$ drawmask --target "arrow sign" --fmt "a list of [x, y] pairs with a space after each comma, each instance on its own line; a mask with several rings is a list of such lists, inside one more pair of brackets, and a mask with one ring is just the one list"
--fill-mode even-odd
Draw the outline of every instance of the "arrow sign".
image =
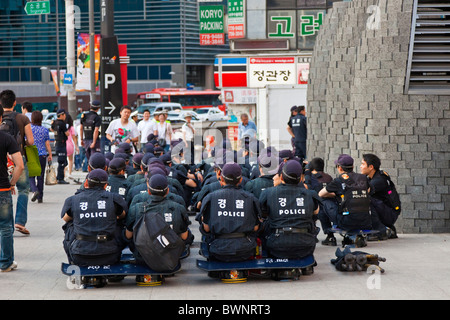
[[45, 1], [41, 1], [27, 2], [25, 8], [25, 12], [29, 15], [34, 15], [49, 14], [50, 12], [50, 2], [51, 1], [47, 0]]
[[111, 110], [108, 114], [110, 115], [114, 112], [116, 108], [111, 102], [110, 100], [109, 103], [110, 106], [105, 106], [106, 111], [107, 110]]

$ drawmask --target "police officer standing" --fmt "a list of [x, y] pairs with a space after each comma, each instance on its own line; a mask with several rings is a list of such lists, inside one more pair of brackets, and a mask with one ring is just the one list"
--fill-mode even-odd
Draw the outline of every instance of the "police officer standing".
[[65, 232], [64, 247], [70, 263], [81, 266], [96, 265], [105, 265], [117, 263], [120, 259], [122, 250], [125, 246], [123, 235], [123, 230], [117, 220], [125, 218], [128, 209], [126, 204], [122, 197], [117, 194], [104, 191], [107, 185], [108, 175], [103, 169], [94, 169], [89, 174], [83, 190], [81, 190], [76, 194], [66, 199], [61, 213], [62, 219], [67, 223], [62, 227]]
[[66, 143], [70, 134], [65, 122], [66, 114], [64, 109], [59, 109], [57, 112], [57, 120], [53, 121], [51, 127], [52, 131], [56, 132], [55, 141], [55, 150], [58, 157], [57, 182], [59, 184], [68, 184], [70, 183], [64, 180], [64, 168], [68, 165], [67, 158], [67, 152]]
[[306, 157], [306, 152], [307, 130], [307, 121], [305, 107], [300, 105], [297, 109], [298, 114], [290, 118], [287, 129], [290, 135], [294, 138], [294, 142], [295, 156], [299, 158], [301, 163]]
[[261, 193], [260, 200], [263, 217], [267, 217], [269, 229], [265, 231], [266, 236], [266, 244], [269, 255], [278, 258], [286, 258], [299, 259], [314, 253], [316, 242], [316, 229], [313, 216], [318, 213], [320, 200], [316, 192], [304, 188], [301, 182], [302, 174], [302, 166], [297, 160], [289, 160], [283, 166], [281, 177], [282, 183], [278, 186], [266, 189]]
[[259, 202], [252, 194], [243, 190], [239, 186], [242, 180], [242, 171], [240, 166], [235, 163], [228, 163], [223, 166], [221, 177], [222, 188], [208, 195], [202, 203], [200, 211], [202, 218], [201, 231], [206, 233], [209, 237], [208, 241], [209, 245], [209, 258], [216, 260], [228, 262], [247, 260], [255, 254], [256, 245], [256, 232], [259, 227], [259, 217], [261, 213]]
[[101, 152], [99, 134], [99, 130], [101, 126], [102, 122], [100, 115], [98, 115], [98, 111], [101, 105], [98, 100], [92, 101], [90, 111], [86, 113], [83, 113], [80, 122], [80, 138], [83, 142], [83, 146], [86, 151], [86, 156], [88, 160], [93, 153], [97, 152]]

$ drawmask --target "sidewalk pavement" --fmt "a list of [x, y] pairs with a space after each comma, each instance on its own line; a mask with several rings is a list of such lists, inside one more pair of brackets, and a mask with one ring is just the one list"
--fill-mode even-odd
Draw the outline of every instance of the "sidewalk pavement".
[[[182, 270], [173, 277], [167, 278], [164, 285], [157, 287], [140, 287], [136, 286], [134, 277], [128, 277], [118, 283], [110, 283], [106, 287], [80, 290], [69, 289], [66, 283], [68, 277], [60, 272], [61, 263], [67, 260], [62, 244], [63, 237], [61, 211], [64, 200], [75, 192], [78, 187], [72, 181], [70, 185], [44, 186], [44, 202], [40, 204], [29, 202], [27, 227], [31, 234], [27, 237], [15, 231], [14, 237], [15, 259], [18, 264], [18, 269], [8, 273], [0, 273], [0, 299], [7, 300], [37, 299], [42, 300], [100, 300], [123, 299], [139, 300], [143, 299], [162, 300], [221, 300], [225, 301], [254, 300], [333, 300], [337, 299], [378, 300], [400, 299], [404, 300], [429, 299], [450, 299], [450, 234], [399, 234], [399, 238], [380, 242], [369, 242], [367, 247], [359, 249], [387, 258], [387, 262], [383, 262], [379, 265], [387, 271], [383, 274], [368, 274], [364, 272], [338, 272], [330, 262], [335, 256], [336, 247], [328, 247], [317, 244], [315, 255], [318, 265], [314, 269], [314, 274], [309, 276], [301, 276], [299, 281], [279, 282], [268, 279], [249, 278], [248, 282], [240, 284], [223, 284], [217, 279], [209, 278], [206, 273], [196, 267], [196, 259], [202, 259], [198, 254], [200, 236], [197, 222], [191, 217], [192, 222], [191, 229], [196, 237], [189, 257], [182, 261]], [[75, 177], [85, 178], [86, 173], [74, 172]], [[322, 240], [326, 237], [321, 233], [318, 240]], [[338, 234], [338, 247], [342, 239]]]

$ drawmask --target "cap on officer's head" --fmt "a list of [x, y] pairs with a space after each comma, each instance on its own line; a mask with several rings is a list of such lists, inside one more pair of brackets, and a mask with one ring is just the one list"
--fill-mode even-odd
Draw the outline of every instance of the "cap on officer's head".
[[89, 160], [89, 166], [92, 170], [95, 169], [104, 169], [106, 165], [105, 156], [101, 153], [95, 152], [97, 153], [92, 154]]
[[122, 150], [126, 153], [131, 153], [132, 151], [131, 145], [130, 144], [125, 142], [126, 143], [122, 143], [117, 146], [122, 149], [124, 149]]
[[293, 158], [293, 154], [291, 150], [288, 150], [287, 149], [279, 151], [279, 158], [285, 160], [291, 160]]
[[153, 194], [157, 194], [161, 195], [166, 193], [168, 189], [168, 181], [166, 176], [160, 174], [156, 174], [152, 176], [151, 177], [148, 183], [148, 190]]
[[282, 176], [285, 183], [290, 184], [297, 184], [300, 182], [301, 176], [303, 171], [302, 166], [298, 161], [294, 160], [288, 160], [284, 165], [282, 169]]
[[171, 153], [169, 152], [168, 152], [164, 154], [159, 157], [160, 160], [166, 165], [170, 164], [172, 161]]
[[242, 170], [239, 164], [235, 163], [227, 163], [223, 166], [222, 170], [221, 175], [227, 184], [230, 184], [237, 185], [242, 177]]
[[101, 104], [99, 100], [93, 100], [91, 103], [91, 108], [93, 109], [97, 109], [101, 107]]
[[335, 165], [338, 165], [345, 168], [353, 167], [354, 162], [353, 158], [349, 155], [347, 154], [341, 154], [338, 158], [338, 159], [334, 161]]
[[143, 149], [144, 154], [151, 153], [153, 154], [154, 152], [154, 145], [151, 143], [146, 143]]
[[110, 152], [106, 152], [105, 154], [105, 158], [111, 160], [114, 158], [114, 153]]
[[127, 153], [115, 153], [114, 158], [112, 159], [121, 158], [126, 161], [129, 160], [129, 157]]
[[142, 159], [141, 160], [141, 165], [144, 170], [145, 171], [146, 171], [148, 167], [148, 163], [149, 159], [154, 157], [154, 154], [152, 153], [145, 153]]
[[148, 174], [147, 178], [150, 179], [153, 175], [158, 174], [165, 176], [167, 176], [167, 172], [163, 169], [155, 166], [148, 169]]
[[291, 112], [299, 110], [298, 109], [298, 107], [296, 106], [292, 106], [290, 110]]
[[59, 116], [66, 113], [64, 109], [58, 109], [57, 112], [57, 116]]
[[126, 163], [124, 159], [119, 157], [120, 158], [115, 158], [110, 161], [108, 171], [112, 174], [117, 174], [121, 171], [126, 169]]
[[140, 167], [142, 159], [143, 159], [144, 155], [143, 153], [137, 153], [132, 157], [132, 161], [133, 163], [136, 167]]
[[102, 169], [95, 169], [89, 172], [87, 179], [89, 184], [89, 186], [93, 187], [94, 186], [102, 186], [108, 183], [108, 175], [106, 171]]

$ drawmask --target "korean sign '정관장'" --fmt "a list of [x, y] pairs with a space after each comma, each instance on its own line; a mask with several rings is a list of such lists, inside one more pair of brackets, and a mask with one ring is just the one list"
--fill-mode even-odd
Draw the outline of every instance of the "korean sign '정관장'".
[[297, 77], [296, 70], [296, 61], [295, 57], [253, 57], [249, 59], [249, 87], [256, 88], [272, 84], [296, 84]]

